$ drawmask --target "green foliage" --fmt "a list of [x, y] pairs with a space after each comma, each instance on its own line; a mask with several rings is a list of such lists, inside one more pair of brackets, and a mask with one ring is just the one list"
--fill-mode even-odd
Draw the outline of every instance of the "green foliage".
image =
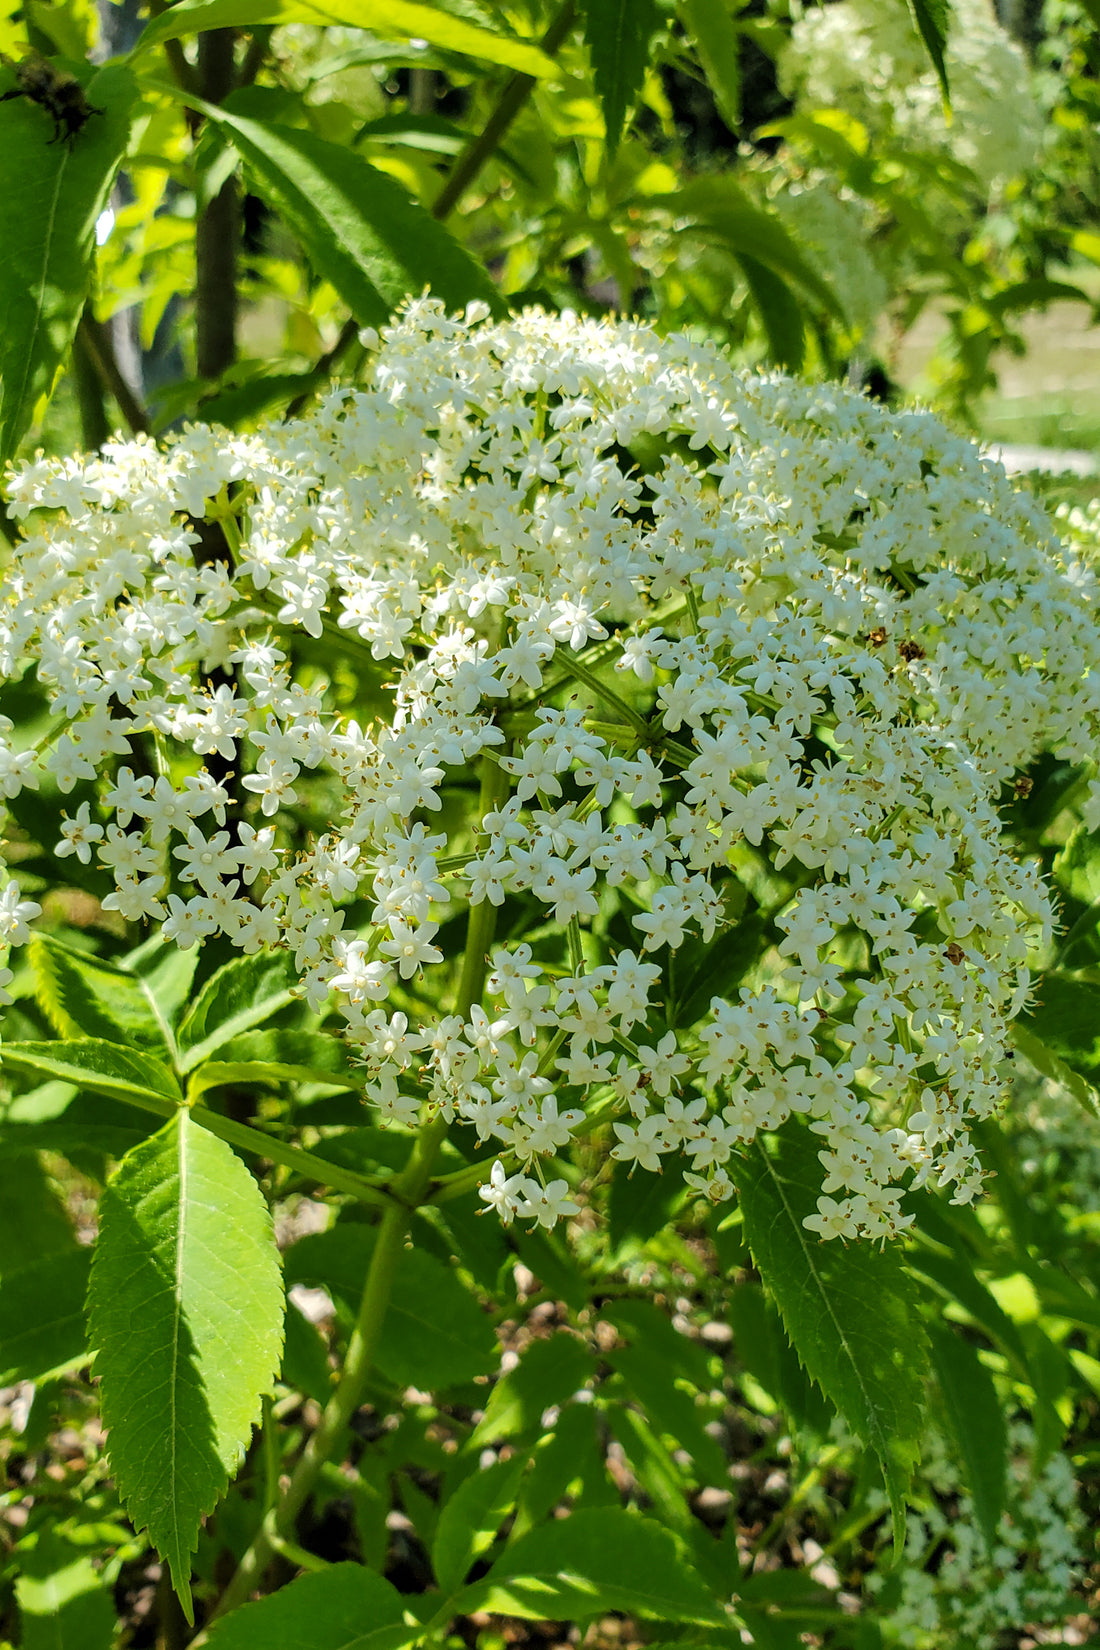
[[892, 1510], [895, 1552], [900, 1555], [905, 1532], [905, 1498], [919, 1454], [928, 1363], [927, 1347], [901, 1257], [889, 1249], [816, 1243], [802, 1221], [814, 1212], [820, 1184], [815, 1139], [803, 1129], [788, 1125], [771, 1150], [758, 1141], [737, 1172], [747, 1241], [803, 1366], [879, 1458]]
[[929, 1327], [933, 1368], [944, 1400], [951, 1435], [962, 1462], [977, 1521], [991, 1555], [995, 1547], [999, 1522], [1005, 1508], [1007, 1485], [1007, 1429], [992, 1377], [980, 1360], [975, 1349], [966, 1339], [946, 1328]]
[[251, 1177], [231, 1150], [180, 1111], [157, 1134], [128, 1153], [102, 1195], [98, 1239], [88, 1298], [89, 1335], [95, 1347], [114, 1476], [131, 1515], [170, 1565], [174, 1585], [190, 1618], [190, 1560], [202, 1516], [210, 1513], [239, 1464], [278, 1364], [282, 1340], [282, 1290], [267, 1208]]
[[387, 1581], [356, 1564], [336, 1564], [318, 1573], [306, 1574], [272, 1596], [248, 1605], [214, 1625], [207, 1639], [213, 1650], [270, 1650], [276, 1642], [282, 1650], [398, 1650], [419, 1638], [419, 1628], [404, 1626], [402, 1598]]
[[591, 60], [595, 87], [602, 102], [609, 157], [613, 156], [618, 148], [624, 125], [641, 89], [648, 61], [651, 40], [661, 20], [655, 0], [581, 0], [586, 42]]
[[133, 76], [117, 62], [84, 76], [84, 94], [88, 108], [97, 110], [73, 141], [52, 144], [47, 112], [22, 96], [0, 106], [0, 138], [8, 170], [0, 201], [0, 240], [5, 248], [0, 295], [0, 459], [10, 459], [30, 425], [39, 398], [48, 395], [67, 356], [92, 282], [96, 221], [104, 207], [130, 139], [136, 94]]

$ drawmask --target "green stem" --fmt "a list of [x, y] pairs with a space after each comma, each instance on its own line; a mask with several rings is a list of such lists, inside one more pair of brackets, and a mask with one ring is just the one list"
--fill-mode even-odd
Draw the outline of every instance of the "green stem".
[[649, 738], [651, 730], [645, 718], [602, 681], [577, 657], [565, 656], [561, 662], [564, 670], [582, 684], [606, 704], [617, 711], [622, 719], [644, 738]]

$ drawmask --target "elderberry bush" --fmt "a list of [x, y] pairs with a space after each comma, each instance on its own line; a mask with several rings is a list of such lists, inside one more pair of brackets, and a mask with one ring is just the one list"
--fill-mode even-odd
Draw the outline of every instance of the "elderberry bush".
[[[1009, 1024], [1029, 998], [1029, 957], [1051, 941], [1052, 903], [1032, 860], [1014, 857], [998, 811], [1041, 750], [1080, 765], [1097, 738], [1095, 576], [1087, 552], [1062, 545], [1040, 508], [975, 448], [923, 411], [891, 412], [842, 389], [735, 370], [718, 351], [641, 326], [526, 311], [504, 324], [418, 300], [378, 337], [364, 386], [333, 390], [311, 415], [244, 435], [193, 425], [164, 443], [116, 440], [100, 456], [24, 463], [9, 490], [24, 535], [0, 608], [0, 675], [37, 674], [53, 721], [31, 750], [7, 724], [0, 759], [8, 800], [44, 782], [74, 799], [54, 853], [109, 874], [104, 910], [185, 950], [219, 938], [246, 953], [286, 952], [305, 1003], [340, 1020], [370, 1108], [406, 1132], [433, 1118], [472, 1128], [486, 1154], [481, 1197], [501, 1214], [552, 1226], [585, 1200], [569, 1155], [576, 1138], [606, 1130], [612, 1157], [648, 1175], [679, 1155], [692, 1193], [720, 1204], [731, 1196], [736, 1153], [797, 1115], [816, 1139], [821, 1193], [803, 1224], [820, 1238], [891, 1238], [909, 1225], [902, 1191], [928, 1184], [967, 1204], [983, 1181], [970, 1125], [997, 1112]], [[12, 881], [0, 907], [3, 940], [18, 947], [39, 909]]]

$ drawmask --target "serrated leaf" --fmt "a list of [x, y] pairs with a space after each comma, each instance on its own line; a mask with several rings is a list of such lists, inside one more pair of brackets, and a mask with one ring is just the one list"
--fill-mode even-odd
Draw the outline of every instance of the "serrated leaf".
[[0, 1278], [0, 1385], [38, 1380], [52, 1371], [80, 1359], [88, 1350], [83, 1312], [92, 1252], [86, 1248], [74, 1248], [45, 1255], [16, 1270], [6, 1271]]
[[861, 1243], [817, 1242], [801, 1222], [815, 1211], [821, 1183], [817, 1138], [801, 1127], [788, 1125], [765, 1146], [760, 1140], [745, 1153], [736, 1170], [746, 1240], [804, 1367], [881, 1463], [892, 1512], [895, 1552], [901, 1552], [905, 1534], [905, 1498], [919, 1455], [929, 1351], [917, 1311], [914, 1289], [898, 1250]]
[[301, 0], [183, 0], [148, 24], [135, 49], [140, 53], [167, 40], [219, 28], [251, 28], [268, 24], [304, 23], [323, 26], [340, 24], [368, 30], [387, 39], [422, 39], [442, 49], [504, 65], [535, 78], [554, 78], [559, 72], [555, 63], [533, 44], [500, 35], [450, 14], [438, 6], [410, 0], [326, 0], [314, 6]]
[[447, 1501], [440, 1516], [432, 1546], [432, 1562], [436, 1577], [445, 1595], [454, 1592], [463, 1581], [473, 1562], [491, 1547], [504, 1520], [514, 1507], [527, 1456], [518, 1454], [504, 1460], [499, 1460], [474, 1472]]
[[683, 1538], [688, 1536], [693, 1521], [686, 1496], [694, 1480], [679, 1467], [646, 1418], [624, 1404], [611, 1402], [605, 1406], [606, 1418], [639, 1485], [652, 1504], [663, 1525]]
[[[360, 324], [381, 326], [410, 293], [418, 294], [427, 286], [451, 308], [462, 308], [472, 299], [480, 299], [499, 312], [499, 294], [481, 265], [392, 176], [371, 165], [360, 153], [307, 131], [237, 114], [231, 101], [220, 108], [203, 105], [208, 118], [218, 124], [245, 161], [256, 192], [276, 211], [299, 241], [314, 270], [330, 282]], [[246, 107], [253, 110], [262, 93], [251, 89]]]
[[88, 1302], [90, 1336], [96, 1348], [111, 1469], [129, 1514], [170, 1566], [174, 1586], [190, 1618], [190, 1561], [202, 1517], [211, 1512], [243, 1456], [265, 1392], [270, 1392], [280, 1362], [284, 1297], [270, 1214], [253, 1177], [228, 1146], [180, 1110], [161, 1131], [129, 1152], [104, 1190]]
[[563, 1405], [596, 1374], [592, 1353], [583, 1341], [571, 1334], [560, 1332], [547, 1338], [532, 1341], [524, 1350], [517, 1364], [500, 1377], [492, 1389], [483, 1416], [469, 1438], [468, 1447], [479, 1448], [496, 1441], [527, 1439], [537, 1436], [546, 1410], [556, 1405]]
[[642, 87], [653, 37], [662, 19], [653, 0], [581, 0], [585, 41], [591, 59], [594, 82], [602, 104], [609, 153], [614, 156], [627, 117]]
[[692, 1566], [682, 1557], [674, 1537], [651, 1520], [610, 1507], [573, 1512], [569, 1517], [538, 1526], [506, 1548], [486, 1577], [461, 1592], [455, 1601], [456, 1614], [484, 1610], [531, 1619], [576, 1620], [615, 1610], [646, 1618], [723, 1626], [727, 1621]]
[[996, 1547], [998, 1526], [1005, 1508], [1007, 1488], [1008, 1442], [1004, 1418], [992, 1376], [979, 1359], [973, 1346], [949, 1327], [928, 1326], [933, 1364], [944, 1403], [950, 1432], [972, 1500], [975, 1516], [990, 1556]]
[[736, 133], [740, 125], [740, 35], [728, 9], [727, 0], [680, 0], [679, 9], [684, 26], [692, 38], [719, 111], [731, 132]]
[[0, 1062], [17, 1070], [28, 1071], [68, 1082], [79, 1088], [131, 1101], [166, 1116], [170, 1105], [178, 1105], [182, 1097], [173, 1074], [165, 1064], [152, 1056], [99, 1039], [84, 1038], [41, 1042], [5, 1042], [0, 1050]]
[[49, 113], [24, 97], [0, 104], [0, 140], [5, 162], [5, 186], [0, 198], [0, 393], [0, 462], [11, 457], [29, 427], [37, 400], [51, 391], [56, 373], [68, 353], [89, 290], [95, 246], [95, 227], [129, 140], [136, 87], [129, 70], [115, 62], [88, 77], [85, 91], [88, 103], [104, 113], [91, 116], [70, 142], [53, 143]]
[[944, 99], [948, 100], [950, 93], [945, 51], [951, 20], [951, 9], [949, 0], [909, 0], [910, 9], [918, 32], [924, 44], [941, 85]]
[[149, 1002], [151, 1011], [163, 1029], [167, 1041], [174, 1043], [173, 1029], [187, 1005], [200, 954], [200, 947], [194, 947], [183, 950], [166, 940], [158, 933], [119, 961], [121, 966], [137, 979]]
[[175, 1046], [166, 1039], [166, 1027], [154, 1011], [148, 991], [135, 976], [99, 958], [72, 949], [50, 936], [34, 933], [28, 946], [28, 956], [35, 981], [37, 999], [52, 1026], [63, 1037], [90, 1037], [149, 1051], [170, 1062]]
[[192, 1071], [230, 1040], [260, 1024], [292, 1000], [291, 986], [296, 978], [292, 958], [286, 952], [259, 952], [233, 959], [209, 978], [177, 1030], [177, 1042], [181, 1051], [180, 1068], [184, 1073]]
[[298, 1578], [268, 1597], [242, 1606], [210, 1626], [205, 1642], [211, 1650], [399, 1650], [423, 1635], [423, 1627], [403, 1624], [404, 1601], [388, 1581], [363, 1566], [343, 1562]]

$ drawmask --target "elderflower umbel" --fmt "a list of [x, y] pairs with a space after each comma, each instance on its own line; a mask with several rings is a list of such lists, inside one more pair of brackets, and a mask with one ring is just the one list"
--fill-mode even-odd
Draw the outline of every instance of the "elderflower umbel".
[[[646, 1173], [678, 1153], [693, 1191], [719, 1202], [731, 1195], [745, 1144], [793, 1118], [820, 1138], [822, 1199], [807, 1224], [823, 1238], [886, 1237], [905, 1227], [904, 1186], [929, 1183], [967, 1202], [982, 1180], [968, 1125], [997, 1108], [1008, 1023], [1026, 1001], [1028, 944], [1050, 934], [1051, 908], [1035, 870], [1005, 849], [997, 811], [1002, 789], [1044, 748], [1085, 763], [1098, 740], [1096, 576], [999, 469], [923, 411], [890, 412], [841, 389], [737, 372], [719, 352], [641, 326], [527, 312], [502, 324], [414, 301], [380, 339], [364, 386], [332, 390], [312, 415], [245, 435], [194, 426], [166, 441], [115, 441], [97, 458], [26, 463], [10, 481], [11, 510], [26, 531], [0, 602], [0, 674], [34, 668], [59, 732], [38, 752], [18, 752], [0, 726], [0, 776], [7, 797], [49, 775], [61, 790], [93, 789], [63, 826], [57, 853], [91, 857], [116, 883], [104, 905], [186, 947], [218, 934], [245, 952], [286, 947], [309, 1005], [336, 1008], [364, 1070], [364, 1095], [386, 1120], [408, 1127], [432, 1112], [470, 1124], [496, 1155], [481, 1194], [503, 1216], [550, 1224], [576, 1210], [564, 1154], [577, 1131], [605, 1127], [616, 1159]], [[0, 901], [0, 939], [21, 944], [38, 909], [12, 882]], [[222, 522], [228, 559], [196, 565], [194, 520]], [[461, 936], [472, 915], [482, 943], [465, 959]]]

